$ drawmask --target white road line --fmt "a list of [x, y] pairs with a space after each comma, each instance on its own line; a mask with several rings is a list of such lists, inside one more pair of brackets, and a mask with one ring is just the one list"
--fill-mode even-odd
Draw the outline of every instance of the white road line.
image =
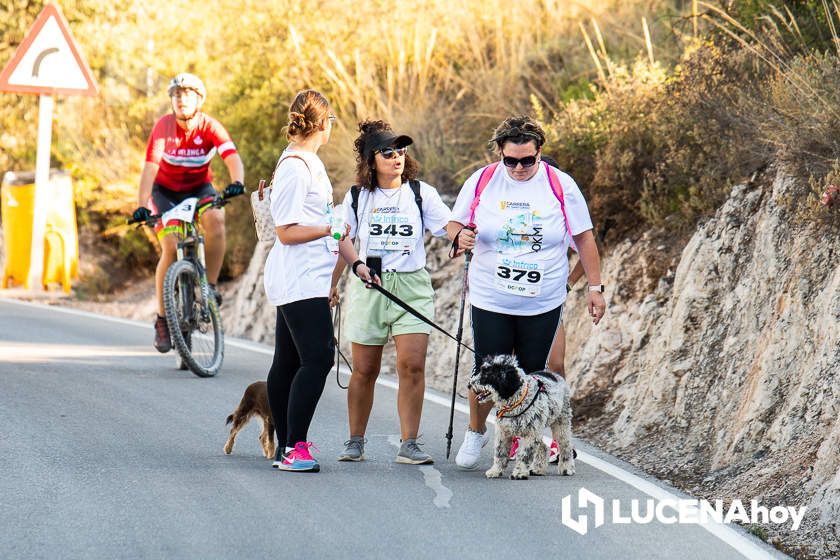
[[[577, 449], [577, 459], [631, 486], [657, 500], [680, 500], [679, 496], [655, 484], [617, 466]], [[749, 560], [762, 560], [787, 557], [772, 554], [736, 530], [722, 523], [712, 522], [698, 525], [730, 546]], [[67, 314], [108, 321], [130, 326], [140, 327], [150, 331], [154, 328], [148, 323], [98, 314], [75, 309], [4, 298], [0, 298], [0, 302], [44, 309]], [[225, 339], [225, 345], [266, 355], [273, 356], [273, 349], [266, 345], [238, 339]], [[424, 396], [425, 400], [446, 407], [450, 406], [452, 401], [427, 391]], [[399, 386], [394, 380], [379, 377], [376, 384], [395, 389]], [[469, 416], [469, 407], [461, 402], [455, 402], [455, 410]], [[345, 366], [341, 366], [340, 371], [345, 375], [350, 375]], [[495, 424], [495, 419], [491, 416], [487, 419], [488, 423]], [[549, 439], [545, 438], [546, 443], [550, 443]]]

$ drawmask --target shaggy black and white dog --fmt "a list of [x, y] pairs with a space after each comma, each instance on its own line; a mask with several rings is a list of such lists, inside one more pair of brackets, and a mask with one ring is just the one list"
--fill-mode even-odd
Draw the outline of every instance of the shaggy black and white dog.
[[558, 445], [559, 458], [558, 473], [564, 475], [572, 475], [576, 472], [571, 441], [571, 418], [570, 393], [565, 380], [548, 371], [543, 371], [527, 374], [520, 368], [514, 355], [500, 355], [487, 358], [479, 370], [474, 372], [467, 386], [474, 391], [479, 402], [496, 402], [497, 418], [493, 466], [485, 473], [488, 478], [500, 477], [508, 465], [514, 435], [521, 439], [510, 479], [527, 479], [529, 474], [544, 475], [547, 467], [547, 451], [542, 439], [544, 428], [549, 427]]

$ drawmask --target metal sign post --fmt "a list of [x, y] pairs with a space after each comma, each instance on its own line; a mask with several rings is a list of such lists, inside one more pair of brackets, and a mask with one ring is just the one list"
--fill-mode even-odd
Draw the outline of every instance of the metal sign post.
[[51, 153], [51, 140], [54, 99], [51, 95], [39, 95], [38, 127], [35, 180], [35, 190], [29, 277], [27, 283], [31, 290], [40, 290], [42, 286], [46, 221]]

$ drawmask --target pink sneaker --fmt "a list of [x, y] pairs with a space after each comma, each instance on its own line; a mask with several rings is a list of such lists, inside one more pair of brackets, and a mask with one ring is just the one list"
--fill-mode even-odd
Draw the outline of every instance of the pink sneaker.
[[319, 472], [320, 468], [319, 462], [310, 455], [309, 448], [312, 447], [319, 451], [311, 442], [298, 442], [293, 449], [282, 454], [279, 459], [275, 460], [272, 466], [281, 470], [303, 472]]
[[558, 445], [556, 441], [552, 439], [549, 450], [549, 457], [548, 461], [550, 464], [557, 463], [559, 459], [559, 454]]
[[511, 459], [515, 458], [519, 445], [519, 437], [513, 435], [511, 448], [509, 456], [510, 460]]

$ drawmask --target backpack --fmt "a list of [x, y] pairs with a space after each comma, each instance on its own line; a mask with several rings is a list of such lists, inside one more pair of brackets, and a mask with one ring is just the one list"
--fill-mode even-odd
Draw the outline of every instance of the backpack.
[[[550, 166], [546, 162], [542, 162], [546, 170], [551, 188], [553, 193], [559, 202], [568, 234], [570, 239], [570, 245], [573, 250], [577, 251], [576, 247], [569, 224], [565, 208], [564, 194], [559, 176], [554, 168]], [[479, 204], [481, 195], [484, 190], [488, 185], [500, 164], [499, 162], [495, 162], [483, 168], [475, 189], [475, 195], [470, 207], [470, 217], [469, 222], [471, 225], [474, 221], [475, 212]]]
[[[421, 190], [419, 181], [413, 179], [408, 182], [414, 195], [415, 202], [420, 212], [421, 226], [421, 235], [425, 230], [424, 225]], [[362, 187], [358, 185], [353, 185], [351, 188], [351, 208], [358, 227], [358, 204]]]

